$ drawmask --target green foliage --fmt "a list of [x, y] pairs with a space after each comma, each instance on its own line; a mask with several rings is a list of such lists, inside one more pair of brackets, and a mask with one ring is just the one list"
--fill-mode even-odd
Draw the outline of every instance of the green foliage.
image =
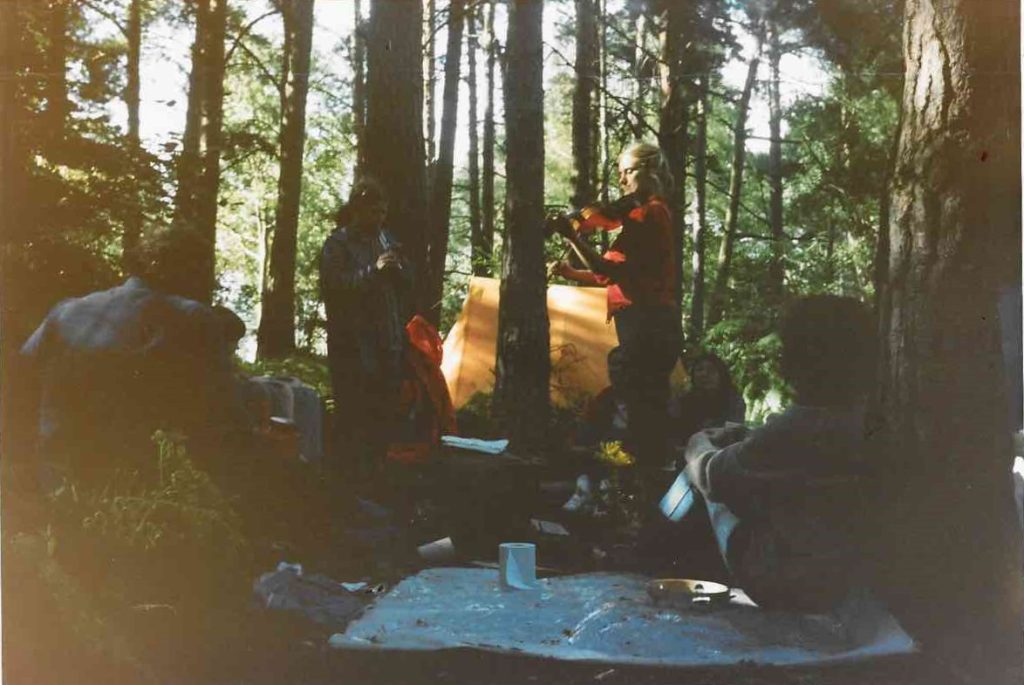
[[[184, 644], [195, 658], [206, 646], [234, 636], [241, 624], [253, 571], [252, 553], [235, 506], [188, 455], [179, 436], [156, 433], [157, 453], [154, 473], [130, 472], [113, 466], [86, 479], [72, 472], [62, 487], [48, 497], [39, 532], [6, 533], [3, 543], [5, 581], [17, 578], [17, 598], [5, 592], [5, 618], [13, 618], [18, 630], [10, 633], [15, 662], [34, 673], [60, 673], [64, 661], [86, 671], [98, 682], [114, 677], [116, 682], [155, 682], [157, 672], [165, 675], [193, 665], [178, 661]], [[61, 656], [52, 663], [39, 663], [39, 655]], [[90, 682], [84, 673], [69, 674], [77, 682]], [[36, 655], [27, 665], [20, 661]]]
[[166, 191], [171, 169], [165, 160], [132, 146], [124, 133], [110, 121], [110, 104], [121, 96], [123, 43], [98, 37], [86, 9], [79, 3], [65, 3], [68, 19], [65, 27], [67, 115], [55, 118], [47, 89], [52, 81], [38, 74], [52, 74], [49, 3], [20, 3], [19, 18], [24, 22], [19, 60], [15, 66], [19, 76], [11, 120], [17, 122], [14, 150], [24, 176], [17, 197], [22, 200], [5, 233], [0, 269], [17, 293], [12, 307], [8, 339], [16, 344], [28, 334], [51, 306], [61, 299], [112, 285], [122, 276], [121, 238], [127, 226], [163, 222], [168, 210]]
[[770, 413], [777, 411], [792, 400], [792, 394], [779, 374], [778, 361], [781, 348], [778, 336], [771, 331], [766, 321], [753, 318], [730, 317], [706, 332], [705, 346], [720, 356], [731, 370], [737, 389], [741, 392], [747, 405], [747, 420], [757, 422], [762, 421]]
[[96, 591], [113, 594], [122, 602], [130, 605], [142, 602], [176, 604], [202, 601], [214, 594], [227, 591], [245, 581], [249, 567], [249, 546], [242, 532], [242, 522], [229, 499], [188, 456], [181, 437], [157, 431], [154, 437], [158, 450], [155, 479], [141, 473], [111, 469], [106, 483], [83, 485], [81, 481], [69, 481], [51, 497], [53, 521], [49, 531], [60, 562], [81, 577], [97, 582]]

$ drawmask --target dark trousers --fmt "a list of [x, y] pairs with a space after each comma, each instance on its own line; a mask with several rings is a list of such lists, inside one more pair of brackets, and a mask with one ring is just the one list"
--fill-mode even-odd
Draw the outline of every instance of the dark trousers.
[[626, 446], [636, 459], [638, 468], [646, 472], [657, 470], [667, 461], [669, 454], [667, 423], [667, 412], [670, 393], [669, 378], [680, 352], [682, 338], [678, 313], [670, 306], [633, 305], [616, 313], [614, 317], [619, 345], [608, 354], [608, 368], [613, 390], [625, 403], [628, 416]]
[[380, 480], [389, 444], [395, 432], [398, 416], [400, 381], [397, 365], [391, 365], [387, 372], [369, 373], [359, 364], [347, 363], [350, 359], [330, 361], [334, 401], [334, 415], [331, 456], [328, 468], [331, 477], [364, 488]]

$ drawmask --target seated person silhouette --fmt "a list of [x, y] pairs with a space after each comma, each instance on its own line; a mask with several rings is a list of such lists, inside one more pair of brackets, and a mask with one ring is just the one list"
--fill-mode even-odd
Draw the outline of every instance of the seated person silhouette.
[[25, 343], [19, 356], [28, 416], [22, 427], [21, 456], [37, 463], [44, 490], [58, 486], [63, 476], [73, 474], [76, 480], [104, 479], [111, 468], [155, 469], [156, 449], [151, 439], [155, 429], [177, 430], [188, 436], [191, 449], [202, 445], [213, 450], [245, 421], [233, 377], [232, 355], [242, 324], [233, 313], [176, 295], [189, 270], [167, 266], [176, 260], [178, 240], [167, 233], [148, 235], [140, 249], [134, 273], [122, 285], [59, 302]]
[[800, 298], [787, 309], [780, 324], [782, 376], [795, 393], [795, 403], [757, 429], [736, 426], [700, 431], [689, 440], [685, 455], [686, 467], [660, 504], [666, 517], [678, 519], [691, 516], [703, 499], [717, 547], [732, 582], [745, 590], [761, 607], [820, 612], [838, 605], [862, 579], [863, 544], [870, 514], [868, 492], [872, 452], [865, 433], [865, 404], [874, 369], [875, 328], [869, 310], [852, 298], [818, 295]]
[[673, 443], [683, 448], [693, 433], [708, 428], [723, 426], [728, 422], [743, 423], [746, 409], [743, 398], [735, 386], [728, 367], [720, 357], [712, 352], [704, 352], [694, 357], [687, 365], [690, 384], [684, 392], [674, 395], [670, 402], [669, 411], [672, 427], [671, 431]]

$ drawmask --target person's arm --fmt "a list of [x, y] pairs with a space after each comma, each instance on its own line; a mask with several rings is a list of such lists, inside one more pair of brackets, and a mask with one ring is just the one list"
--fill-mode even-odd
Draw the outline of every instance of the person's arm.
[[[341, 241], [328, 239], [323, 248], [320, 267], [323, 286], [326, 290], [340, 294], [345, 293], [360, 294], [372, 285], [380, 269], [380, 260], [363, 265], [358, 265], [354, 263], [350, 254]], [[396, 255], [389, 260], [397, 262], [398, 257]]]
[[[686, 464], [685, 471], [690, 481], [708, 500], [723, 503], [741, 517], [757, 512], [760, 496], [789, 478], [785, 472], [772, 469], [768, 459], [758, 459], [762, 447], [756, 440], [756, 434], [743, 438], [745, 429], [733, 426], [732, 430], [714, 429], [698, 432], [691, 437], [685, 453]], [[750, 466], [755, 462], [762, 466]]]
[[583, 262], [589, 267], [590, 271], [598, 276], [615, 281], [616, 275], [622, 272], [624, 264], [620, 262], [615, 262], [604, 258], [567, 223], [559, 225], [558, 233], [566, 239]]
[[607, 279], [589, 270], [583, 269], [575, 269], [565, 261], [554, 264], [553, 273], [561, 277], [586, 286], [601, 286], [607, 284]]

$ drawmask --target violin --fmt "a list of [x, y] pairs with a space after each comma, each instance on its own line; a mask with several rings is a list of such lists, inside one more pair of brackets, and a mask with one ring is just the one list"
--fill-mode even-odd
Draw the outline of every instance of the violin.
[[613, 202], [605, 203], [592, 203], [570, 213], [549, 218], [545, 225], [547, 237], [552, 235], [567, 223], [573, 230], [578, 232], [585, 222], [597, 228], [610, 229], [619, 226], [632, 210], [644, 204], [641, 196], [634, 192], [624, 195]]

